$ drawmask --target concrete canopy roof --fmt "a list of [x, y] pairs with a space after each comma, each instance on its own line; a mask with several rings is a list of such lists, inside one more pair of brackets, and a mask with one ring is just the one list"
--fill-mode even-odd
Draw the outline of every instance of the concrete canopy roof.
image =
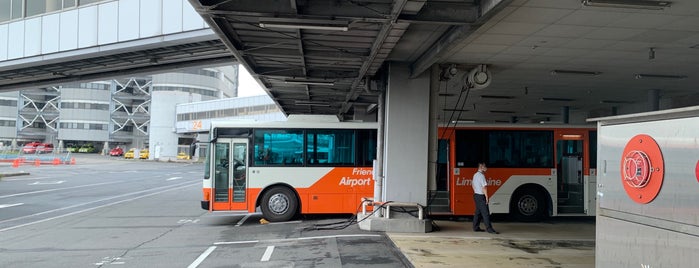
[[[580, 0], [488, 0], [474, 1], [436, 0], [423, 1], [359, 0], [324, 1], [318, 0], [293, 1], [259, 0], [220, 1], [190, 0], [195, 8], [213, 28], [236, 57], [264, 87], [285, 113], [336, 114], [350, 118], [356, 109], [366, 109], [377, 102], [374, 80], [382, 81], [382, 67], [386, 61], [405, 62], [411, 66], [412, 76], [420, 75], [435, 64], [444, 69], [454, 65], [459, 71], [457, 75], [440, 83], [440, 116], [441, 120], [474, 120], [486, 122], [532, 122], [561, 120], [562, 107], [569, 107], [571, 113], [583, 117], [603, 116], [615, 112], [636, 111], [647, 103], [649, 90], [657, 92], [667, 108], [696, 104], [699, 63], [699, 1], [675, 0], [659, 11], [636, 6], [620, 7], [602, 7], [582, 5]], [[493, 75], [492, 85], [485, 89], [462, 94], [462, 75], [479, 64], [486, 64]], [[640, 3], [653, 1], [618, 0], [595, 0], [594, 2]]]

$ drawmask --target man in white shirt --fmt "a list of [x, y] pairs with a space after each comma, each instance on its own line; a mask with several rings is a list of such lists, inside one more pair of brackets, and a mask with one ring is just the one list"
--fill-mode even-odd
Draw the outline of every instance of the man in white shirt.
[[484, 174], [487, 170], [485, 163], [478, 163], [478, 171], [474, 174], [471, 185], [472, 185], [474, 192], [474, 199], [476, 207], [473, 220], [473, 230], [476, 232], [480, 232], [485, 231], [480, 228], [480, 223], [482, 219], [484, 223], [488, 233], [496, 234], [500, 233], [493, 229], [490, 219], [490, 214], [488, 206], [488, 197], [487, 184], [486, 179]]

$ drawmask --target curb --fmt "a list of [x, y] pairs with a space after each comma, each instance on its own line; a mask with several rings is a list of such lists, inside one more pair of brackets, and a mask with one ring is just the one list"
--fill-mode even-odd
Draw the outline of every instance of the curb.
[[17, 176], [30, 175], [30, 173], [28, 172], [16, 172], [12, 173], [0, 173], [0, 178], [9, 177]]

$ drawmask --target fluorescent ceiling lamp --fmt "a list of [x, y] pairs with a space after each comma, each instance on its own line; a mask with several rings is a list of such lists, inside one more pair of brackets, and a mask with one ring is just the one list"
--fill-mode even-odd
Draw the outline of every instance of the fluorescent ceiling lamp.
[[349, 22], [345, 21], [329, 20], [300, 19], [278, 18], [280, 19], [267, 18], [269, 19], [259, 20], [259, 26], [263, 28], [297, 29], [319, 30], [334, 31], [349, 31]]
[[593, 76], [599, 75], [602, 73], [600, 72], [589, 71], [569, 70], [553, 70], [549, 73], [552, 75], [574, 75]]
[[327, 103], [326, 102], [312, 101], [300, 101], [299, 100], [295, 101], [296, 106], [297, 105], [315, 106], [329, 107], [331, 105]]
[[304, 85], [311, 85], [330, 86], [334, 86], [334, 81], [326, 80], [320, 80], [300, 79], [287, 79], [283, 81], [287, 84]]
[[512, 96], [507, 96], [489, 95], [483, 95], [479, 97], [483, 99], [513, 99], [516, 97]]
[[630, 101], [614, 100], [603, 100], [599, 102], [603, 104], [631, 104], [634, 102]]
[[582, 135], [578, 134], [564, 134], [563, 133], [562, 138], [567, 139], [577, 139], [582, 138]]
[[450, 122], [453, 124], [472, 124], [477, 122], [474, 120], [454, 120]]
[[635, 79], [653, 78], [668, 79], [684, 79], [688, 77], [685, 75], [670, 75], [650, 74], [635, 74]]
[[584, 6], [601, 7], [630, 8], [639, 9], [662, 10], [667, 7], [670, 7], [672, 3], [671, 1], [664, 1], [642, 0], [582, 0], [582, 3]]
[[558, 101], [567, 102], [574, 101], [574, 99], [567, 98], [563, 98], [547, 97], [543, 97], [539, 100], [542, 101]]

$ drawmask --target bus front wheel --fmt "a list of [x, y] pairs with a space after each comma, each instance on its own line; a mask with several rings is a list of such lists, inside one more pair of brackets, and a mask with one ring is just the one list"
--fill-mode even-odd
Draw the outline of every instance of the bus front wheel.
[[533, 188], [525, 188], [518, 191], [513, 195], [510, 211], [516, 220], [528, 222], [539, 221], [543, 219], [546, 212], [546, 205], [544, 197], [540, 190]]
[[277, 186], [266, 191], [262, 198], [261, 210], [265, 219], [272, 222], [278, 222], [287, 221], [295, 216], [298, 206], [297, 199], [293, 191], [286, 187]]

